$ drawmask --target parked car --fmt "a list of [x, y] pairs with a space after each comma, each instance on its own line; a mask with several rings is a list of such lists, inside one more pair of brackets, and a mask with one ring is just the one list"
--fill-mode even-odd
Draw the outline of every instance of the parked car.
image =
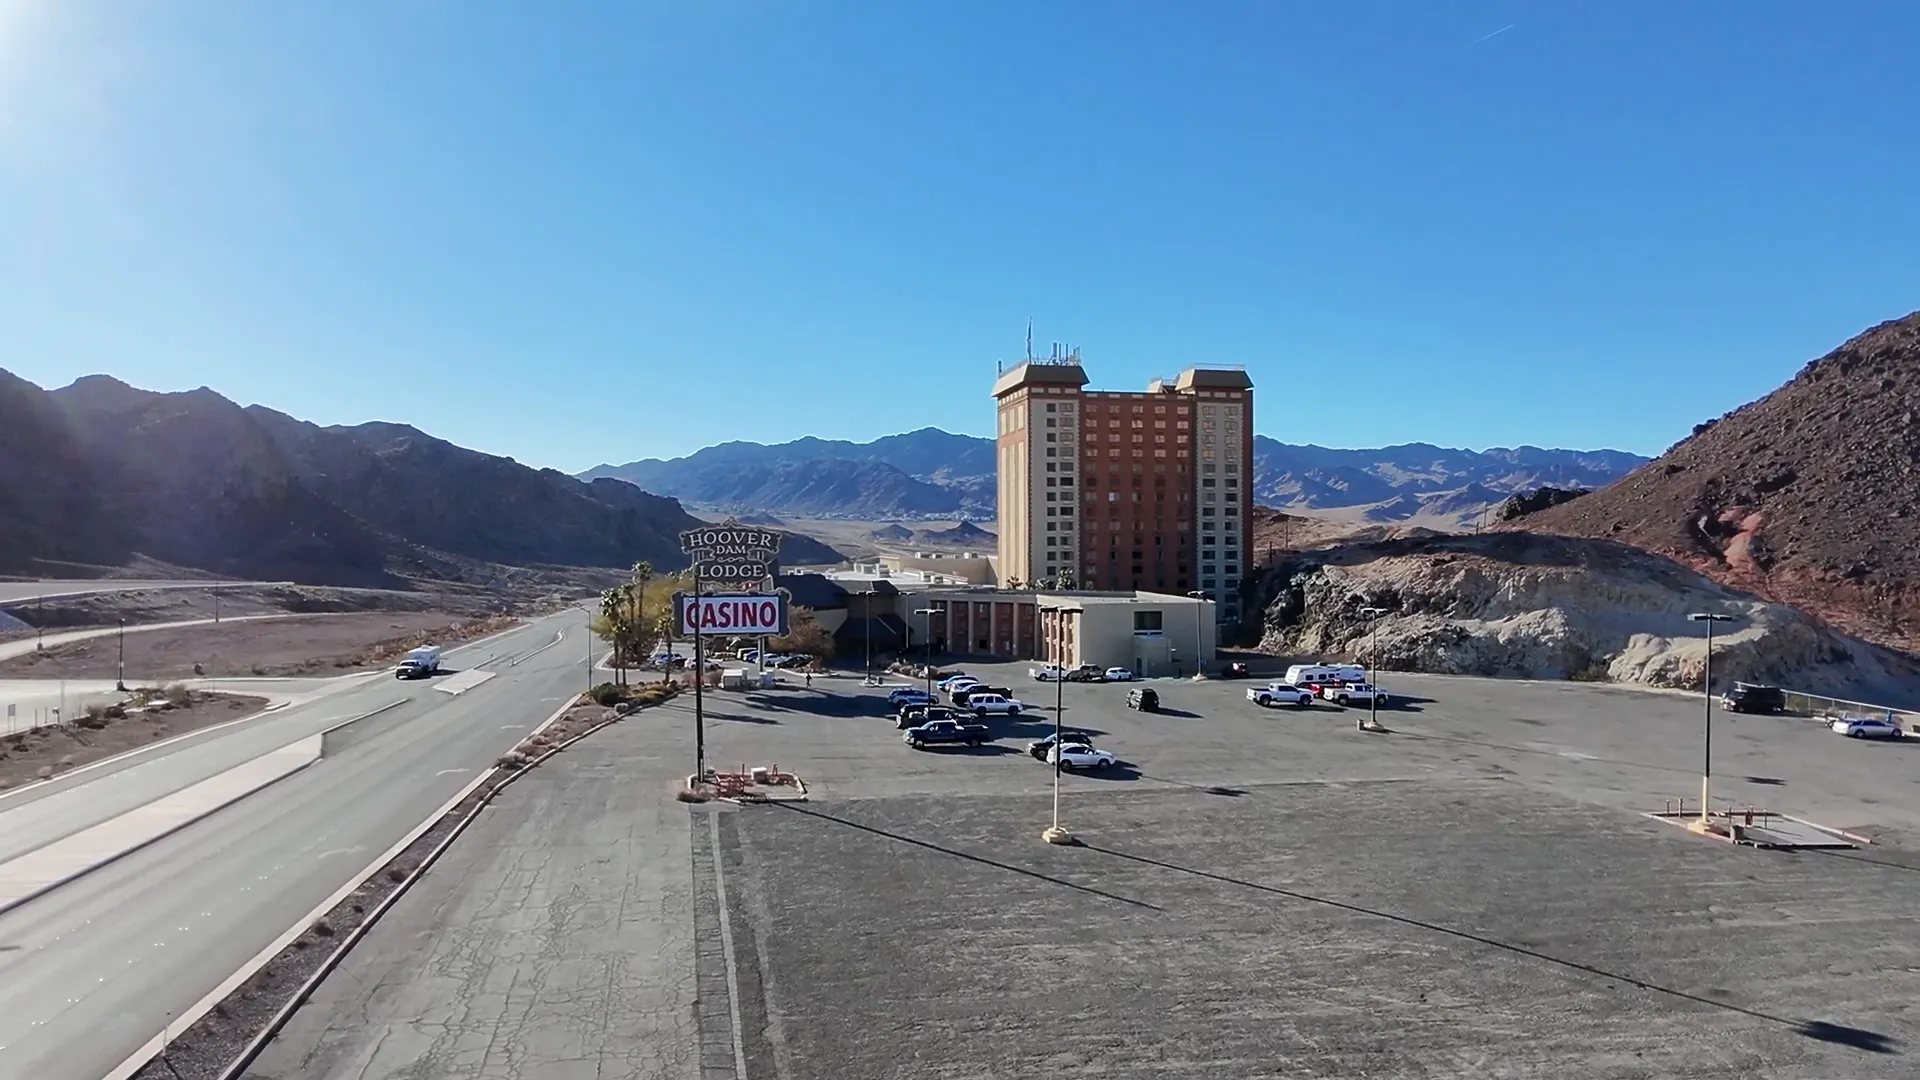
[[1103, 680], [1121, 682], [1134, 680], [1134, 674], [1130, 669], [1122, 667], [1110, 667], [1103, 672]]
[[1850, 716], [1845, 716], [1832, 720], [1830, 726], [1832, 731], [1854, 738], [1868, 738], [1899, 739], [1905, 737], [1905, 732], [1900, 725], [1889, 718], [1870, 718]]
[[922, 689], [909, 687], [904, 687], [891, 690], [888, 695], [889, 704], [896, 707], [904, 703], [923, 703], [934, 700], [932, 696]]
[[945, 706], [934, 704], [924, 704], [904, 707], [895, 717], [895, 729], [904, 730], [938, 720], [949, 720], [957, 722], [967, 722], [968, 714]]
[[965, 706], [973, 695], [985, 693], [995, 694], [1011, 698], [1013, 694], [1011, 688], [1001, 687], [989, 687], [982, 684], [974, 684], [954, 690], [950, 696], [952, 703], [957, 706]]
[[978, 680], [971, 676], [963, 673], [956, 673], [938, 680], [935, 684], [937, 688], [943, 691], [949, 690], [952, 684], [961, 680], [972, 679], [977, 682]]
[[984, 724], [959, 722], [952, 720], [936, 720], [906, 730], [903, 734], [903, 741], [912, 748], [918, 749], [935, 744], [962, 744], [970, 746], [978, 746], [993, 739], [993, 735]]
[[1246, 692], [1246, 698], [1263, 707], [1271, 707], [1280, 705], [1307, 706], [1313, 702], [1316, 694], [1311, 689], [1282, 682], [1274, 682], [1262, 687], [1250, 687]]
[[1127, 707], [1143, 712], [1157, 712], [1159, 708], [1159, 702], [1157, 691], [1150, 687], [1138, 687], [1129, 690], [1126, 699]]
[[1721, 707], [1726, 711], [1748, 713], [1783, 713], [1786, 708], [1785, 692], [1780, 688], [1755, 684], [1737, 683], [1721, 697]]
[[1385, 691], [1363, 682], [1357, 682], [1323, 686], [1321, 693], [1323, 699], [1331, 700], [1342, 706], [1375, 704], [1380, 705], [1388, 704], [1389, 697]]
[[1092, 682], [1105, 681], [1105, 671], [1095, 665], [1083, 664], [1067, 672], [1066, 677], [1068, 681], [1085, 682]]
[[1064, 743], [1056, 750], [1048, 752], [1048, 764], [1057, 763], [1063, 771], [1084, 768], [1109, 768], [1119, 763], [1117, 757], [1110, 752], [1098, 750], [1088, 744]]
[[975, 693], [969, 696], [965, 708], [977, 717], [992, 715], [1018, 716], [1022, 712], [1023, 704], [1002, 694]]
[[[1055, 735], [1049, 734], [1043, 738], [1030, 743], [1027, 748], [1030, 755], [1037, 760], [1046, 761], [1055, 742]], [[1060, 734], [1062, 743], [1091, 745], [1095, 741], [1092, 733], [1071, 729], [1063, 729]]]
[[1029, 677], [1037, 681], [1054, 681], [1067, 678], [1069, 673], [1064, 666], [1056, 664], [1047, 664], [1027, 669]]
[[950, 700], [954, 694], [982, 685], [982, 681], [976, 678], [966, 677], [952, 682], [943, 687]]

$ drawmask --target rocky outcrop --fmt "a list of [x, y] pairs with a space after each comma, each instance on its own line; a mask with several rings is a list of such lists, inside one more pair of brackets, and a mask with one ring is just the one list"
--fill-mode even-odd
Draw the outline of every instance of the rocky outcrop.
[[1567, 489], [1544, 486], [1537, 489], [1512, 496], [1500, 504], [1495, 515], [1498, 521], [1510, 521], [1572, 501], [1591, 493], [1586, 489]]
[[[1716, 628], [1712, 666], [1716, 687], [1735, 680], [1775, 682], [1838, 694], [1906, 699], [1920, 667], [1911, 659], [1846, 636], [1800, 612], [1722, 586], [1665, 558], [1611, 542], [1513, 533], [1435, 536], [1337, 546], [1287, 557], [1255, 582], [1261, 651], [1291, 656], [1363, 659], [1374, 648], [1382, 669], [1544, 679], [1585, 679], [1670, 687], [1698, 687], [1707, 652], [1703, 624], [1688, 620], [1689, 613], [1707, 611], [1736, 617]], [[1362, 614], [1363, 607], [1386, 610], [1377, 620]]]

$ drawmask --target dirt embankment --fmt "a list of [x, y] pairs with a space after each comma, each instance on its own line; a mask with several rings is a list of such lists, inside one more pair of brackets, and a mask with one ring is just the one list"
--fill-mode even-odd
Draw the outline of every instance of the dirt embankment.
[[178, 686], [135, 694], [133, 706], [90, 707], [70, 723], [51, 725], [0, 735], [0, 790], [24, 785], [167, 738], [243, 717], [259, 711], [266, 703], [264, 698], [196, 692]]
[[[410, 649], [431, 643], [447, 647], [510, 628], [519, 621], [512, 616], [454, 617], [431, 612], [397, 613], [382, 612], [297, 616], [125, 633], [125, 673], [129, 682], [165, 682], [202, 676], [213, 678], [327, 676], [389, 666]], [[55, 646], [0, 662], [0, 678], [112, 679], [119, 674], [121, 639], [118, 634]]]
[[[1739, 680], [1783, 683], [1803, 689], [1907, 705], [1920, 667], [1914, 660], [1847, 636], [1794, 609], [1722, 586], [1665, 558], [1613, 542], [1515, 533], [1490, 533], [1477, 536], [1438, 536], [1336, 546], [1287, 558], [1258, 581], [1261, 651], [1303, 657], [1364, 659], [1373, 648], [1382, 669], [1549, 679], [1582, 679], [1674, 687], [1699, 686], [1706, 657], [1705, 624], [1688, 619], [1696, 611], [1733, 616], [1716, 626], [1712, 666], [1716, 687]], [[1362, 613], [1365, 608], [1385, 609], [1377, 619]]]

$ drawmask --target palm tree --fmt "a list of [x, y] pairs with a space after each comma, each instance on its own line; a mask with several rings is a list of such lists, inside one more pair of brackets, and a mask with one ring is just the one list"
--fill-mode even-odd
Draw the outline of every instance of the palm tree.
[[600, 606], [601, 616], [606, 628], [606, 636], [613, 648], [613, 662], [617, 681], [625, 686], [625, 641], [629, 635], [629, 608], [627, 592], [628, 585], [610, 587], [602, 592]]
[[637, 586], [637, 598], [633, 615], [634, 628], [637, 632], [644, 629], [646, 586], [654, 578], [654, 569], [649, 561], [641, 560], [634, 564], [630, 572], [631, 579]]

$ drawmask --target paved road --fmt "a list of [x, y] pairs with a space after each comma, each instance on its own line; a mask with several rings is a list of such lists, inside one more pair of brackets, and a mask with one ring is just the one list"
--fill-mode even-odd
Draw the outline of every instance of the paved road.
[[449, 654], [450, 669], [491, 669], [495, 677], [457, 696], [434, 690], [431, 683], [375, 678], [354, 680], [336, 692], [222, 731], [203, 733], [59, 784], [41, 785], [0, 801], [0, 836], [54, 837], [130, 805], [205, 778], [237, 762], [396, 700], [406, 703], [368, 720], [321, 763], [181, 832], [0, 918], [0, 1077], [42, 1080], [96, 1080], [315, 907], [449, 798], [584, 684], [584, 621], [570, 611]]
[[32, 582], [0, 582], [0, 607], [14, 606], [35, 600], [70, 597], [112, 592], [174, 589], [239, 588], [272, 583], [211, 581], [175, 581], [87, 580], [48, 580]]
[[[1258, 710], [1232, 684], [1159, 684], [1169, 713], [1144, 716], [1122, 708], [1125, 686], [1065, 686], [1069, 723], [1092, 729], [1129, 764], [1105, 776], [1068, 776], [1063, 812], [1087, 848], [1044, 846], [1052, 772], [1016, 748], [1051, 726], [1050, 714], [996, 722], [1014, 747], [911, 752], [854, 677], [769, 693], [712, 695], [708, 743], [714, 764], [780, 764], [806, 775], [817, 798], [807, 807], [680, 812], [663, 791], [693, 752], [687, 698], [607, 730], [525, 778], [371, 934], [253, 1068], [256, 1080], [458, 1080], [478, 1076], [648, 1078], [788, 1077], [894, 1077], [903, 1045], [924, 1075], [1054, 1075], [1193, 1078], [1252, 1073], [1470, 1080], [1503, 1075], [1910, 1076], [1920, 1028], [1910, 1019], [1914, 852], [1774, 855], [1710, 843], [1635, 814], [1696, 782], [1697, 700], [1583, 685], [1401, 677], [1393, 687], [1425, 700], [1383, 717], [1394, 735], [1356, 733], [1352, 710]], [[1915, 747], [1859, 745], [1797, 721], [1740, 719], [1717, 740], [1730, 781], [1794, 808], [1906, 820], [1883, 802], [1910, 788]]]

